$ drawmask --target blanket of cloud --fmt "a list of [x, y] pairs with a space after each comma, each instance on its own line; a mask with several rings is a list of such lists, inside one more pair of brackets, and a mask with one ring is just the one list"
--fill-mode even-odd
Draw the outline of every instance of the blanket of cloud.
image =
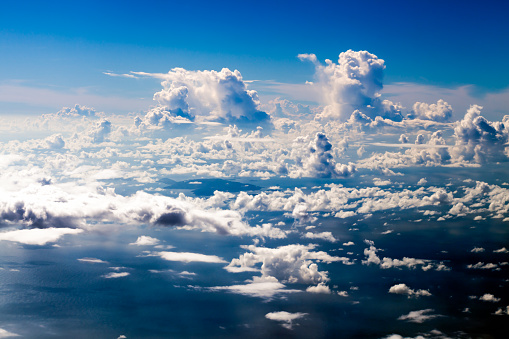
[[383, 96], [385, 61], [367, 51], [341, 52], [337, 60], [321, 62], [315, 54], [299, 54], [300, 59], [314, 63], [315, 75], [305, 86], [320, 98], [317, 105], [299, 103], [280, 98], [263, 102], [238, 70], [189, 70], [174, 67], [167, 73], [131, 72], [124, 81], [145, 77], [160, 79], [162, 88], [154, 94], [155, 104], [140, 114], [117, 115], [96, 111], [85, 102], [37, 116], [3, 120], [0, 148], [0, 337], [38, 338], [239, 338], [293, 337], [298, 338], [454, 338], [503, 337], [509, 315], [508, 275], [509, 263], [509, 115], [491, 121], [483, 116], [483, 108], [472, 101], [467, 112], [458, 112], [446, 100], [415, 102], [408, 108]]

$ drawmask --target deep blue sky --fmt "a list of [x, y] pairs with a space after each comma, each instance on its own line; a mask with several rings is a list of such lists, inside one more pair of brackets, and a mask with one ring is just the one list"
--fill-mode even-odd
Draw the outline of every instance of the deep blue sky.
[[[240, 70], [245, 78], [297, 83], [312, 80], [313, 66], [296, 59], [298, 53], [315, 53], [321, 61], [327, 58], [336, 60], [339, 53], [348, 49], [370, 51], [386, 61], [386, 83], [408, 81], [449, 86], [472, 84], [488, 90], [497, 90], [509, 87], [509, 69], [507, 65], [509, 26], [507, 22], [508, 4], [500, 1], [362, 1], [323, 1], [319, 2], [271, 1], [110, 1], [106, 2], [88, 1], [2, 1], [0, 9], [0, 82], [23, 80], [34, 86], [75, 87], [90, 87], [91, 91], [112, 94], [139, 90], [140, 83], [106, 77], [102, 71], [127, 72], [132, 71], [165, 72], [174, 67], [193, 69], [219, 69], [223, 67]], [[146, 82], [147, 94], [160, 87], [156, 82]]]

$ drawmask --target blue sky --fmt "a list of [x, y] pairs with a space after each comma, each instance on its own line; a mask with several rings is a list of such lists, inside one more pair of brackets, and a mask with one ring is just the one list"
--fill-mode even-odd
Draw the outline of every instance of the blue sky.
[[240, 69], [245, 79], [276, 80], [281, 82], [300, 83], [312, 79], [313, 69], [296, 58], [298, 53], [315, 53], [320, 60], [337, 58], [339, 53], [348, 49], [369, 51], [386, 61], [385, 83], [407, 81], [452, 87], [466, 84], [479, 86], [479, 92], [508, 88], [509, 70], [504, 57], [509, 51], [509, 45], [505, 41], [509, 31], [509, 25], [505, 24], [507, 5], [501, 2], [414, 1], [365, 1], [361, 4], [349, 1], [316, 2], [264, 1], [253, 2], [225, 1], [220, 2], [198, 1], [181, 2], [173, 1], [113, 1], [105, 3], [92, 1], [82, 2], [54, 1], [49, 2], [10, 1], [0, 4], [0, 67], [1, 81], [22, 80], [37, 86], [90, 87], [105, 94], [132, 90], [139, 94], [152, 92], [153, 87], [108, 79], [101, 73], [109, 70], [122, 73], [130, 71], [165, 72], [174, 67], [190, 69]]

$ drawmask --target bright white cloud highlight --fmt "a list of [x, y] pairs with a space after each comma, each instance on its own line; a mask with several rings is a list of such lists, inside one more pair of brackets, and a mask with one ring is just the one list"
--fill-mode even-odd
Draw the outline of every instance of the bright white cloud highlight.
[[299, 312], [295, 313], [290, 313], [285, 311], [281, 311], [279, 312], [271, 312], [266, 314], [265, 317], [268, 319], [273, 320], [279, 322], [281, 322], [283, 327], [287, 329], [292, 330], [294, 325], [294, 321], [302, 318], [306, 316], [308, 314]]
[[16, 242], [28, 245], [45, 245], [49, 243], [57, 242], [62, 236], [69, 234], [78, 234], [83, 232], [83, 229], [60, 228], [49, 228], [45, 229], [27, 229], [11, 231], [0, 233], [0, 240], [4, 240], [9, 241]]

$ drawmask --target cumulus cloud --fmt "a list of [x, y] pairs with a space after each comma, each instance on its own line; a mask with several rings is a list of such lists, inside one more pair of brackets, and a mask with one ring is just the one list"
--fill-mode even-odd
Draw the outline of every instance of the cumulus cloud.
[[130, 244], [130, 245], [145, 246], [156, 245], [160, 242], [159, 239], [148, 236], [139, 236], [135, 242], [131, 243]]
[[291, 330], [293, 329], [294, 323], [295, 320], [300, 319], [306, 316], [308, 314], [299, 312], [295, 313], [291, 313], [283, 311], [279, 311], [281, 312], [271, 312], [266, 314], [265, 317], [268, 319], [283, 323], [281, 325], [285, 328]]
[[[87, 223], [93, 220], [102, 222], [107, 221], [112, 221], [124, 223], [147, 223], [169, 227], [190, 226], [210, 232], [215, 232], [226, 235], [245, 235], [282, 238], [286, 236], [284, 232], [270, 224], [251, 227], [244, 222], [240, 213], [227, 210], [204, 210], [190, 202], [158, 195], [154, 195], [139, 191], [129, 197], [116, 194], [113, 189], [106, 189], [98, 185], [81, 186], [70, 183], [65, 185], [44, 185], [39, 182], [19, 190], [7, 191], [0, 189], [0, 222], [9, 224], [20, 223], [30, 227], [49, 228], [60, 228], [53, 230], [24, 230], [22, 234], [28, 234], [33, 231], [51, 235], [49, 239], [57, 239], [56, 234], [80, 233], [65, 227], [86, 228], [92, 227]], [[17, 233], [3, 236], [10, 237]]]
[[479, 261], [477, 264], [471, 264], [467, 265], [467, 268], [479, 269], [484, 270], [489, 270], [498, 268], [498, 266], [497, 264], [489, 263], [485, 264], [485, 263]]
[[436, 262], [432, 260], [411, 258], [409, 257], [404, 257], [401, 259], [395, 259], [387, 257], [380, 258], [377, 254], [379, 250], [374, 246], [374, 242], [370, 240], [365, 240], [365, 243], [370, 247], [363, 250], [366, 257], [366, 259], [362, 261], [362, 264], [368, 265], [373, 264], [380, 266], [381, 269], [398, 268], [405, 267], [409, 269], [414, 269], [420, 267], [424, 271], [432, 269], [439, 271], [450, 270], [443, 262]]
[[481, 115], [482, 106], [472, 105], [468, 110], [463, 119], [458, 122], [454, 130], [454, 136], [456, 140], [456, 146], [453, 150], [453, 155], [457, 158], [468, 161], [474, 161], [478, 163], [483, 163], [493, 158], [498, 159], [508, 154], [507, 149], [507, 144], [509, 140], [509, 116], [505, 115], [502, 121], [491, 122]]
[[496, 310], [494, 314], [497, 315], [509, 315], [509, 306], [505, 307], [507, 308], [500, 308]]
[[[61, 110], [54, 114], [54, 116], [62, 118], [80, 118], [84, 117], [89, 118], [95, 118], [97, 117], [97, 113], [95, 109], [93, 108], [77, 104], [73, 107], [63, 107]], [[43, 115], [43, 117], [48, 117], [53, 115], [47, 114], [49, 115]]]
[[410, 298], [413, 297], [417, 298], [421, 296], [431, 296], [431, 293], [427, 290], [414, 290], [409, 287], [406, 284], [402, 283], [391, 286], [388, 292], [390, 293], [397, 294], [406, 295]]
[[28, 245], [37, 245], [41, 246], [50, 243], [56, 242], [65, 235], [70, 234], [78, 234], [83, 232], [83, 229], [60, 228], [52, 228], [40, 229], [28, 229], [9, 231], [0, 233], [0, 241], [3, 240], [9, 241], [16, 242]]
[[492, 294], [487, 293], [478, 298], [480, 299], [479, 300], [487, 302], [491, 302], [496, 303], [500, 301], [501, 299], [496, 297]]
[[315, 286], [309, 286], [306, 290], [306, 292], [312, 293], [327, 294], [331, 294], [331, 290], [330, 290], [329, 286], [325, 285], [326, 284], [322, 282]]
[[[239, 258], [234, 258], [225, 269], [231, 272], [255, 271], [260, 271], [263, 277], [274, 277], [284, 283], [307, 283], [316, 284], [328, 281], [327, 271], [320, 271], [316, 262], [328, 263], [335, 262], [342, 262], [345, 264], [351, 264], [348, 258], [332, 256], [325, 252], [321, 251], [313, 251], [316, 245], [312, 244], [306, 245], [292, 244], [275, 248], [258, 247], [254, 245], [242, 246], [242, 248], [251, 251], [241, 255]], [[257, 267], [261, 264], [261, 268]]]
[[336, 163], [332, 151], [332, 145], [325, 134], [318, 132], [313, 140], [308, 143], [307, 151], [303, 155], [303, 168], [291, 173], [291, 176], [298, 177], [298, 176], [313, 177], [329, 178], [348, 177], [357, 171], [354, 164], [343, 165], [345, 164]]
[[428, 320], [430, 320], [438, 317], [442, 317], [442, 315], [436, 314], [429, 314], [435, 310], [431, 309], [423, 309], [425, 310], [412, 311], [407, 314], [408, 315], [403, 315], [398, 318], [398, 320], [405, 320], [409, 322], [418, 323], [422, 323]]
[[365, 51], [348, 51], [340, 53], [337, 64], [329, 59], [325, 60], [326, 65], [322, 65], [314, 54], [298, 54], [299, 59], [311, 61], [315, 66], [315, 82], [309, 85], [320, 93], [322, 101], [325, 105], [324, 111], [316, 117], [320, 119], [346, 121], [355, 110], [371, 118], [382, 116], [392, 119], [401, 120], [400, 106], [389, 101], [380, 99], [380, 93], [383, 88], [383, 72], [385, 68], [384, 60], [380, 59], [375, 55]]
[[241, 74], [238, 70], [232, 71], [224, 67], [220, 72], [212, 70], [192, 71], [181, 68], [174, 68], [163, 76], [164, 80], [162, 83], [163, 89], [154, 95], [154, 99], [172, 116], [179, 116], [190, 120], [215, 121], [229, 123], [267, 123], [271, 120], [268, 114], [258, 109], [259, 101], [256, 91], [248, 89]]
[[337, 240], [332, 234], [331, 232], [324, 232], [316, 233], [308, 232], [304, 234], [304, 237], [310, 239], [319, 239], [331, 242], [336, 242]]
[[441, 99], [435, 104], [429, 104], [420, 102], [416, 102], [413, 106], [413, 113], [415, 118], [427, 120], [431, 120], [440, 122], [444, 122], [448, 121], [451, 117], [453, 112], [452, 107], [448, 103]]

